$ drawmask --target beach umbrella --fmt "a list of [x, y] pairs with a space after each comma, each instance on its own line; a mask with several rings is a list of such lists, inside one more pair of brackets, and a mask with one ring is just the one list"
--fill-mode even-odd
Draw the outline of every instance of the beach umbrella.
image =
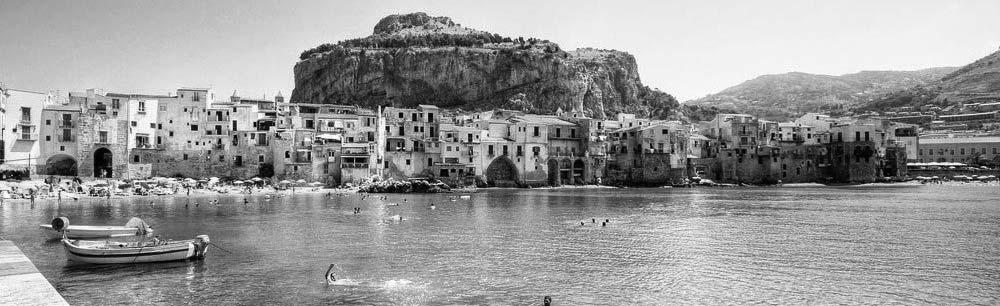
[[255, 177], [250, 180], [257, 182], [262, 181], [263, 181], [263, 179], [258, 177]]
[[211, 177], [210, 176], [209, 180], [216, 181], [220, 179], [217, 177], [213, 177], [215, 176]]
[[296, 181], [296, 183], [301, 184], [305, 184], [306, 182], [305, 180], [301, 179], [300, 179]]
[[241, 181], [237, 180], [238, 181], [234, 181], [233, 184], [238, 184], [236, 185], [240, 184], [242, 184], [245, 182]]
[[313, 182], [309, 184], [313, 186], [318, 186], [323, 185], [323, 183], [316, 181], [318, 182]]
[[280, 184], [291, 184], [292, 182], [287, 180], [283, 180], [278, 183]]

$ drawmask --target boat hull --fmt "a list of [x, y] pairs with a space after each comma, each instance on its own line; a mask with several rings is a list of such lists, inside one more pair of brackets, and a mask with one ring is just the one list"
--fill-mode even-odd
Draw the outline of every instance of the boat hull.
[[[128, 246], [124, 243], [75, 240], [63, 239], [62, 241], [68, 260], [76, 262], [95, 264], [123, 264], [177, 261], [197, 257], [197, 247], [193, 241], [172, 242], [166, 245], [141, 247]], [[203, 251], [201, 256], [205, 256]]]
[[[134, 227], [116, 226], [97, 226], [75, 225], [69, 225], [66, 229], [62, 230], [66, 233], [65, 238], [78, 239], [104, 238], [109, 237], [122, 237], [139, 235], [139, 229]], [[63, 232], [54, 230], [51, 224], [43, 224], [39, 226], [52, 238], [59, 238], [63, 237]], [[153, 229], [148, 229], [147, 234], [152, 233]]]

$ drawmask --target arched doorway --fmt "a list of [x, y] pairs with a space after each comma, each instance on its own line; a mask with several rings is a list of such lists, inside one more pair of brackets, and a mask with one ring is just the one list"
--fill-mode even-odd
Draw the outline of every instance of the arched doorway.
[[560, 186], [559, 175], [559, 165], [558, 161], [554, 159], [550, 159], [547, 163], [548, 177], [548, 184], [551, 186]]
[[112, 177], [113, 164], [112, 162], [113, 154], [109, 149], [105, 148], [100, 148], [94, 151], [94, 177]]
[[505, 187], [515, 187], [517, 184], [518, 173], [515, 165], [509, 158], [502, 156], [495, 159], [489, 166], [486, 171], [486, 182], [488, 186]]
[[576, 184], [583, 184], [586, 182], [585, 171], [585, 163], [581, 160], [577, 159], [573, 164], [572, 172], [574, 181], [572, 181]]
[[568, 159], [563, 159], [560, 163], [560, 178], [561, 184], [573, 184], [571, 169], [572, 171], [572, 162]]
[[63, 154], [58, 154], [50, 157], [46, 162], [46, 175], [74, 176], [78, 176], [77, 161], [71, 156]]

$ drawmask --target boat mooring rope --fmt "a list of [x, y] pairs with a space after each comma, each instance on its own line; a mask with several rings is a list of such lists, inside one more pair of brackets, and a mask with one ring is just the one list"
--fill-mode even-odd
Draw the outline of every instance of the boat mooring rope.
[[220, 249], [221, 250], [227, 252], [225, 253], [233, 254], [233, 253], [223, 248], [215, 243], [209, 243], [209, 245], [215, 246], [215, 247]]

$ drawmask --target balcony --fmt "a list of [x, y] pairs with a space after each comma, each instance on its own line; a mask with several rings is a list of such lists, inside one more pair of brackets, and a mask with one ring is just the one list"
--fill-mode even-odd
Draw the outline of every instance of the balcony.
[[61, 120], [60, 119], [58, 128], [74, 128], [74, 125], [72, 121], [68, 120]]
[[30, 141], [37, 141], [38, 139], [38, 133], [36, 132], [29, 132], [27, 133], [18, 133], [17, 136], [17, 140]]
[[369, 163], [342, 163], [341, 166], [341, 168], [368, 168]]
[[75, 138], [71, 135], [64, 135], [57, 138], [57, 140], [61, 142], [74, 142], [75, 140]]
[[135, 146], [136, 149], [155, 149], [155, 148], [152, 144], [143, 142], [144, 143], [137, 143]]
[[224, 150], [225, 148], [224, 144], [214, 144], [210, 147], [214, 150]]

